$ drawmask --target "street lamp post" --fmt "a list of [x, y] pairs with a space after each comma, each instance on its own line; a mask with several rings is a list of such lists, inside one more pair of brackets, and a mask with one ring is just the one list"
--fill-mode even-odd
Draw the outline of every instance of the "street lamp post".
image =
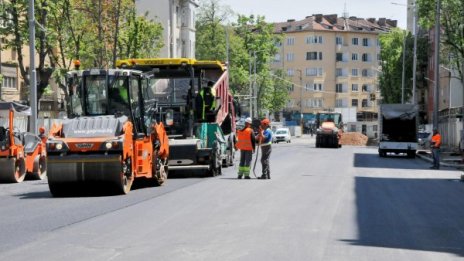
[[416, 101], [416, 80], [417, 60], [417, 43], [418, 31], [417, 22], [418, 24], [417, 4], [418, 3], [414, 2], [413, 7], [414, 16], [413, 19], [414, 33], [413, 31], [414, 36], [414, 40], [413, 57], [413, 77], [412, 82], [413, 86], [412, 91], [412, 103], [414, 104], [418, 103]]
[[434, 69], [434, 78], [435, 82], [434, 89], [434, 96], [433, 119], [433, 127], [434, 129], [438, 129], [438, 118], [439, 96], [439, 62], [440, 32], [440, 0], [437, 0], [436, 5], [435, 31], [435, 37], [434, 44], [435, 42], [434, 51], [434, 64], [435, 62]]
[[249, 83], [249, 98], [250, 96], [249, 104], [249, 108], [250, 118], [253, 118], [253, 99], [252, 101], [253, 93], [253, 84], [251, 75], [252, 71], [251, 50], [249, 53], [249, 78], [250, 76]]
[[303, 102], [302, 104], [303, 96], [303, 84], [302, 75], [302, 71], [301, 69], [297, 69], [298, 73], [299, 71], [300, 90], [300, 123], [302, 133], [303, 131]]
[[30, 64], [29, 68], [30, 72], [30, 79], [29, 83], [30, 93], [31, 116], [30, 119], [30, 132], [37, 134], [37, 86], [35, 62], [35, 27], [34, 0], [29, 0], [29, 40]]
[[401, 93], [401, 103], [404, 104], [405, 86], [405, 65], [406, 47], [406, 34], [404, 34], [403, 41], [403, 51], [402, 68], [402, 76]]

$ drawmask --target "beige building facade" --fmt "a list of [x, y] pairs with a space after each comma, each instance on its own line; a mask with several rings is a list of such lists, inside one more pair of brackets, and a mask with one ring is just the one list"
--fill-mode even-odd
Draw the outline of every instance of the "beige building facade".
[[185, 58], [195, 58], [195, 35], [196, 31], [195, 26], [195, 20], [197, 9], [199, 5], [197, 0], [137, 0], [135, 2], [138, 12], [141, 14], [148, 12], [149, 18], [161, 23], [163, 27], [163, 39], [165, 44], [160, 53], [160, 57]]
[[396, 27], [396, 21], [385, 19], [365, 19], [353, 17], [341, 18], [336, 15], [314, 15], [298, 21], [294, 20], [275, 24], [275, 33], [283, 35], [283, 42], [279, 47], [279, 51], [274, 60], [273, 67], [283, 69], [294, 84], [290, 91], [290, 99], [285, 110], [286, 112], [313, 113], [324, 110], [333, 110], [337, 108], [348, 108], [355, 107], [358, 112], [377, 112], [378, 101], [381, 97], [379, 92], [378, 81], [380, 54], [379, 34], [387, 31], [392, 27]]
[[[18, 55], [16, 50], [12, 49], [7, 49], [5, 50], [0, 50], [0, 74], [4, 77], [1, 83], [0, 94], [0, 99], [8, 101], [19, 101], [25, 99], [25, 86], [23, 78], [21, 76], [18, 64]], [[23, 50], [24, 61], [29, 62], [29, 51], [27, 46], [24, 46], [22, 52]]]

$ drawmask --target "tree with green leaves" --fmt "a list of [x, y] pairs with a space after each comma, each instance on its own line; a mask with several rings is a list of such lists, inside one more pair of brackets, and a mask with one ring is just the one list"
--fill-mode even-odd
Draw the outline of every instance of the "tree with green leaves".
[[[379, 37], [381, 45], [381, 73], [379, 76], [379, 84], [383, 99], [383, 103], [401, 103], [402, 91], [403, 54], [405, 57], [405, 64], [404, 68], [405, 72], [405, 95], [404, 97], [405, 101], [409, 100], [412, 94], [413, 87], [412, 86], [413, 50], [414, 40], [412, 35], [404, 30], [398, 28], [394, 28], [390, 32], [382, 34]], [[424, 79], [423, 75], [425, 74], [426, 67], [428, 60], [427, 56], [428, 44], [426, 39], [422, 37], [419, 37], [417, 47], [417, 70], [416, 75], [423, 76], [418, 78], [418, 82]], [[403, 51], [403, 45], [405, 45], [405, 49]]]
[[[52, 72], [57, 83], [61, 83], [65, 72], [71, 68], [72, 60], [79, 59], [83, 68], [106, 68], [114, 66], [114, 61], [118, 59], [157, 56], [162, 45], [162, 29], [161, 24], [148, 19], [146, 14], [142, 16], [135, 14], [135, 2], [130, 0], [104, 1], [82, 0], [35, 0], [36, 30], [36, 54], [38, 58], [37, 69], [39, 81], [37, 88], [39, 100], [47, 86]], [[26, 84], [29, 85], [27, 66], [29, 62], [24, 60], [23, 48], [28, 45], [28, 23], [27, 14], [28, 0], [12, 0], [10, 1], [2, 1], [0, 5], [0, 19], [4, 22], [4, 26], [0, 28], [0, 33], [4, 38], [3, 49], [14, 49], [17, 53], [19, 71]]]
[[[442, 31], [441, 44], [442, 42], [442, 49], [448, 55], [442, 55], [442, 63], [447, 65], [455, 69], [459, 72], [459, 77], [462, 81], [464, 77], [464, 66], [463, 68], [464, 59], [464, 1], [460, 0], [441, 0], [441, 11], [440, 16], [441, 20], [440, 23]], [[432, 29], [435, 23], [436, 0], [415, 0], [419, 8], [419, 20], [422, 27], [426, 29]], [[452, 60], [447, 58], [452, 57]]]
[[[256, 76], [257, 89], [256, 94], [258, 113], [261, 117], [264, 111], [270, 109], [271, 105], [273, 89], [273, 81], [271, 73], [271, 62], [278, 50], [276, 44], [282, 41], [281, 36], [274, 34], [274, 25], [266, 22], [264, 16], [245, 16], [239, 15], [236, 30], [237, 35], [243, 39], [243, 43], [249, 55], [249, 59], [252, 59], [256, 67]], [[288, 97], [288, 92], [285, 96]]]

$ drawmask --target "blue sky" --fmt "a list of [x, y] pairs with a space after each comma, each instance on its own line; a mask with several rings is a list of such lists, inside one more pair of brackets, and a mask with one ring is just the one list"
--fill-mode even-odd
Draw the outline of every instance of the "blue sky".
[[382, 17], [394, 20], [398, 20], [398, 26], [402, 28], [406, 28], [407, 10], [406, 6], [395, 5], [391, 2], [395, 2], [403, 5], [407, 5], [407, 0], [286, 0], [220, 0], [220, 4], [229, 6], [235, 12], [241, 14], [246, 14], [265, 15], [267, 22], [282, 22], [288, 19], [294, 19], [298, 20], [313, 14], [338, 14], [340, 17], [344, 11], [344, 3], [346, 5], [349, 16], [355, 16], [365, 18], [373, 17], [378, 18]]

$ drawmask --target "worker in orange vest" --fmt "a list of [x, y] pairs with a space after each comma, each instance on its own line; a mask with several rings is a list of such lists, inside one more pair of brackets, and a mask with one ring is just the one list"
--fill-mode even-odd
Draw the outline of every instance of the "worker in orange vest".
[[436, 128], [433, 131], [433, 135], [431, 140], [431, 144], [433, 161], [433, 166], [429, 168], [434, 169], [439, 169], [440, 167], [440, 160], [439, 156], [441, 143], [441, 136]]
[[235, 145], [236, 149], [240, 149], [240, 161], [238, 175], [238, 179], [240, 179], [244, 176], [245, 179], [250, 179], [250, 168], [252, 160], [252, 154], [254, 153], [255, 145], [255, 139], [253, 131], [251, 127], [252, 122], [251, 118], [246, 118], [245, 125], [243, 129], [237, 131], [237, 142]]

